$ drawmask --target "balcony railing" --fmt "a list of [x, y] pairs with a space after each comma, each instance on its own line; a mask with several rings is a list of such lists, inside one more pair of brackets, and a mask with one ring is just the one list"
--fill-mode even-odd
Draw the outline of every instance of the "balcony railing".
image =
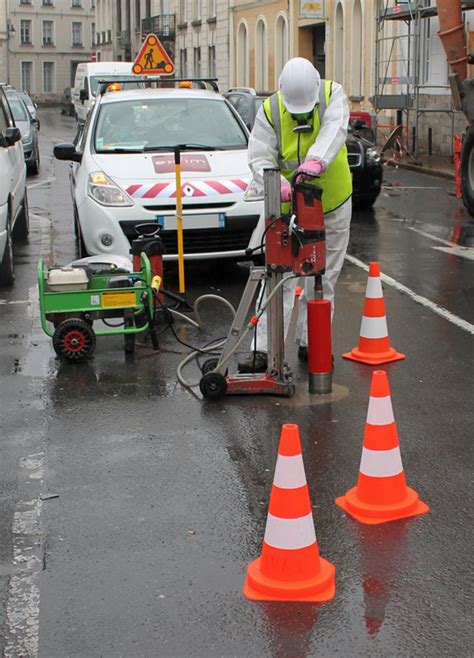
[[145, 36], [150, 33], [156, 34], [160, 38], [175, 39], [176, 19], [174, 14], [169, 15], [158, 15], [143, 19], [142, 18], [141, 25], [142, 36]]

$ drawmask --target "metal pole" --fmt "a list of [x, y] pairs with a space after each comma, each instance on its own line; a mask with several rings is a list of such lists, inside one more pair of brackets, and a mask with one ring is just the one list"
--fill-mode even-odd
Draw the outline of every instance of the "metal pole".
[[[284, 350], [283, 292], [283, 286], [280, 287], [270, 301], [267, 311], [268, 323], [268, 370], [274, 370], [280, 377], [283, 372]], [[276, 169], [264, 169], [264, 212], [266, 227], [270, 221], [279, 218], [281, 213], [280, 206], [280, 170]], [[269, 273], [270, 277], [267, 283], [268, 290], [266, 294], [270, 295], [281, 280], [283, 274], [274, 270]]]
[[177, 228], [178, 265], [179, 279], [179, 291], [182, 295], [185, 291], [184, 253], [183, 227], [182, 216], [182, 201], [181, 178], [180, 147], [176, 146], [174, 150], [175, 156], [175, 168], [176, 190], [176, 197], [177, 201], [176, 206]]

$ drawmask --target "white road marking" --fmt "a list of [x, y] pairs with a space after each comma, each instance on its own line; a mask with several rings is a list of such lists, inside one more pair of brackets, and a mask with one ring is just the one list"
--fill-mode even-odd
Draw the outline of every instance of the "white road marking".
[[453, 255], [469, 259], [470, 260], [474, 260], [474, 248], [461, 246], [453, 242], [414, 227], [407, 227], [411, 230], [431, 240], [447, 246], [449, 249], [438, 247], [432, 247], [435, 249]]
[[0, 305], [19, 305], [28, 304], [31, 302], [28, 300], [12, 300], [0, 299]]
[[[474, 335], [474, 325], [454, 314], [425, 297], [418, 294], [393, 278], [381, 273], [381, 280], [395, 289], [407, 295], [416, 302], [428, 308], [443, 318], [467, 332]], [[346, 254], [346, 260], [367, 272], [370, 268], [364, 262], [353, 256]]]
[[439, 190], [443, 189], [442, 187], [438, 186], [398, 186], [384, 185], [381, 187], [385, 190], [394, 190], [392, 191], [401, 190]]
[[434, 249], [451, 255], [457, 256], [471, 260], [474, 260], [474, 248], [460, 246], [450, 247], [452, 248], [444, 247], [440, 247], [436, 246], [432, 248]]
[[28, 185], [27, 184], [27, 189], [30, 190], [35, 188], [53, 183], [56, 179], [55, 177], [49, 179]]
[[[6, 612], [6, 622], [7, 626], [4, 651], [4, 658], [17, 658], [21, 656], [35, 658], [38, 654], [39, 632], [39, 601], [40, 597], [39, 584], [40, 574], [43, 568], [44, 538], [41, 528], [41, 511], [42, 503], [40, 496], [43, 484], [44, 464], [44, 452], [39, 452], [20, 460], [20, 482], [24, 481], [24, 500], [20, 499], [16, 505], [12, 525], [13, 565], [14, 573], [10, 576]], [[33, 486], [37, 497], [28, 500], [26, 495]]]

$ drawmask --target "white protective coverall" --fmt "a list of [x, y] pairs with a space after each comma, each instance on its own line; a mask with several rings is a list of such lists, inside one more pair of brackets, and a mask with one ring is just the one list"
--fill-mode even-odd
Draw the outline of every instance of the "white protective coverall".
[[[322, 120], [321, 127], [315, 142], [308, 151], [304, 160], [318, 159], [323, 165], [323, 171], [329, 166], [345, 143], [349, 116], [347, 98], [340, 84], [333, 82], [331, 96]], [[335, 286], [343, 264], [348, 244], [353, 201], [349, 199], [339, 207], [325, 216], [326, 240], [326, 271], [323, 277], [323, 290], [324, 298], [330, 300], [334, 314], [334, 302]], [[248, 145], [248, 163], [253, 175], [253, 179], [246, 193], [246, 198], [263, 197], [263, 171], [267, 168], [278, 168], [278, 158], [277, 137], [261, 106], [258, 111]], [[314, 277], [304, 277], [304, 288], [300, 300], [296, 333], [296, 341], [303, 346], [307, 346], [307, 323], [306, 300], [314, 298]], [[283, 303], [286, 336], [298, 279], [290, 279], [284, 286]], [[265, 312], [257, 325], [256, 338], [256, 350], [267, 352], [267, 316]], [[249, 247], [253, 249], [260, 245], [265, 227], [265, 220], [263, 212], [250, 240]], [[256, 303], [258, 308], [261, 299]], [[282, 182], [286, 180], [282, 175]]]

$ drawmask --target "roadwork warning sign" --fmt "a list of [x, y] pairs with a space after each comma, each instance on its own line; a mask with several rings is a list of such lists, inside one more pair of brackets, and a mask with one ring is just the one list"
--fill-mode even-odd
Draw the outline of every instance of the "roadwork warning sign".
[[132, 72], [138, 75], [170, 75], [174, 73], [175, 69], [174, 65], [166, 51], [156, 35], [150, 33], [146, 38], [139, 53], [136, 58], [132, 67]]

